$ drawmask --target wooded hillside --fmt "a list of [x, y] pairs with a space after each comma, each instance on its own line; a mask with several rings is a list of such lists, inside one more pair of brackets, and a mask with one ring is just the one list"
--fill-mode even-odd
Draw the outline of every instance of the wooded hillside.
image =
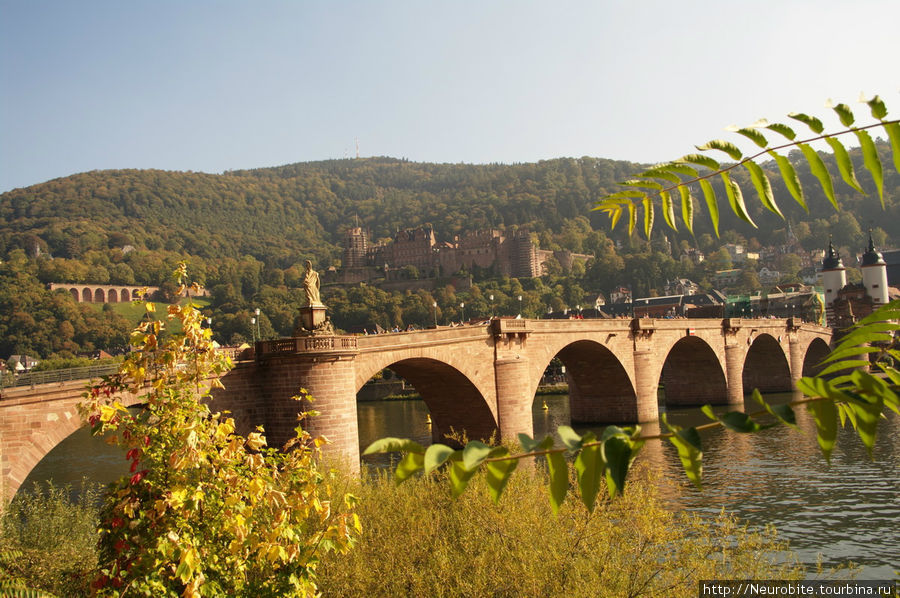
[[[250, 312], [259, 305], [264, 308], [261, 331], [264, 337], [291, 333], [303, 261], [310, 258], [319, 270], [339, 264], [344, 231], [357, 222], [370, 232], [372, 241], [390, 237], [396, 230], [431, 223], [440, 242], [467, 231], [490, 228], [530, 230], [542, 249], [562, 249], [594, 255], [596, 259], [575, 272], [552, 271], [547, 280], [478, 282], [472, 292], [457, 297], [453, 289], [412, 294], [336, 290], [327, 300], [338, 327], [370, 322], [382, 325], [429, 324], [434, 317], [431, 302], [438, 301], [440, 318], [460, 317], [455, 308], [461, 298], [477, 305], [491, 291], [514, 312], [520, 306], [511, 299], [524, 292], [523, 312], [534, 315], [579, 301], [586, 293], [607, 292], [618, 284], [634, 285], [637, 296], [661, 291], [665, 280], [682, 276], [709, 283], [709, 267], [698, 268], [678, 260], [686, 247], [698, 247], [711, 255], [725, 242], [743, 243], [752, 249], [784, 243], [788, 224], [806, 250], [824, 247], [830, 234], [846, 255], [863, 247], [865, 230], [872, 227], [879, 247], [895, 246], [900, 240], [900, 180], [890, 160], [885, 160], [885, 207], [835, 181], [842, 212], [836, 213], [821, 192], [818, 183], [798, 161], [798, 173], [808, 194], [809, 215], [776, 186], [788, 223], [751, 201], [751, 215], [760, 228], [754, 229], [723, 209], [720, 240], [715, 238], [707, 217], [698, 215], [693, 238], [686, 230], [657, 229], [651, 242], [625, 236], [624, 227], [610, 233], [606, 216], [590, 211], [595, 201], [642, 168], [638, 164], [586, 157], [509, 165], [427, 164], [389, 158], [323, 161], [217, 174], [147, 170], [91, 171], [0, 194], [0, 357], [13, 353], [67, 354], [123, 341], [127, 327], [122, 320], [106, 316], [103, 334], [93, 333], [87, 311], [78, 317], [65, 296], [54, 296], [39, 283], [74, 282], [164, 285], [178, 260], [187, 259], [193, 277], [213, 291], [210, 310], [223, 343], [248, 338]], [[873, 188], [859, 170], [862, 187]]]

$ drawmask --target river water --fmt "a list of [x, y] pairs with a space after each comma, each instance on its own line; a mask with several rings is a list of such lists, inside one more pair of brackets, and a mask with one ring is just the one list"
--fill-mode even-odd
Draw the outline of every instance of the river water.
[[[822, 456], [815, 439], [814, 424], [805, 410], [797, 410], [799, 432], [782, 425], [760, 434], [737, 434], [718, 429], [703, 432], [704, 464], [704, 486], [701, 492], [685, 479], [674, 447], [666, 443], [648, 442], [638, 457], [660, 472], [662, 494], [673, 507], [714, 514], [724, 508], [751, 526], [773, 525], [806, 565], [813, 568], [820, 555], [824, 565], [833, 566], [852, 561], [864, 567], [860, 579], [890, 579], [900, 567], [900, 418], [891, 413], [880, 425], [872, 461], [852, 429], [842, 429], [829, 465]], [[61, 443], [36, 466], [23, 488], [35, 481], [52, 479], [56, 484], [78, 484], [82, 477], [106, 483], [127, 472], [127, 465], [119, 452], [89, 435], [83, 428]], [[422, 400], [359, 402], [358, 414], [361, 448], [384, 436], [408, 437], [429, 445], [431, 438], [427, 408]], [[535, 436], [541, 436], [570, 421], [567, 395], [550, 395], [536, 398], [533, 409]], [[709, 422], [697, 409], [669, 410], [669, 421], [685, 426]], [[770, 402], [791, 400], [790, 394], [766, 396]], [[748, 402], [745, 409], [756, 412], [758, 405]], [[365, 461], [378, 465], [378, 460], [365, 457]]]

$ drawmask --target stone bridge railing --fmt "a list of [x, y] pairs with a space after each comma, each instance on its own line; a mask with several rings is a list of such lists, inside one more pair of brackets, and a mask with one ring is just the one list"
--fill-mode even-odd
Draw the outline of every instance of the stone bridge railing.
[[255, 347], [259, 358], [281, 354], [289, 354], [316, 351], [354, 351], [358, 349], [358, 338], [353, 336], [310, 336], [306, 337], [285, 338], [258, 342]]

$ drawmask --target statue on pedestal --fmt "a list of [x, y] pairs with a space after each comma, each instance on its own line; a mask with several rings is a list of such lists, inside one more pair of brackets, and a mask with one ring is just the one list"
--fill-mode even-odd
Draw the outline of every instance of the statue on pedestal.
[[334, 335], [333, 325], [326, 315], [326, 306], [321, 302], [320, 289], [321, 281], [318, 273], [312, 267], [312, 262], [308, 259], [305, 263], [306, 271], [303, 280], [303, 287], [306, 297], [306, 304], [300, 308], [301, 323], [295, 331], [295, 336], [322, 335]]

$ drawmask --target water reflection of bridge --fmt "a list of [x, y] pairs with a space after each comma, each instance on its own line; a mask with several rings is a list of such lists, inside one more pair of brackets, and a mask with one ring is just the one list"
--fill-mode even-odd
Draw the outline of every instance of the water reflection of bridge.
[[[330, 439], [329, 452], [358, 468], [359, 446], [356, 399], [357, 391], [378, 372], [388, 367], [413, 385], [425, 401], [432, 416], [434, 439], [441, 438], [452, 429], [466, 432], [469, 438], [514, 438], [519, 432], [532, 433], [532, 403], [543, 372], [555, 356], [565, 365], [573, 422], [619, 422], [652, 421], [658, 417], [657, 386], [664, 383], [668, 404], [741, 403], [745, 388], [757, 387], [764, 391], [787, 391], [828, 352], [831, 330], [790, 319], [662, 320], [529, 320], [495, 319], [484, 325], [369, 336], [314, 336], [257, 342], [255, 358], [240, 361], [222, 380], [226, 388], [215, 392], [214, 409], [229, 409], [243, 432], [263, 424], [272, 444], [284, 442], [292, 433], [300, 406], [292, 398], [304, 387], [312, 393], [319, 416], [310, 421], [311, 430]], [[33, 466], [56, 444], [80, 425], [76, 410], [83, 384], [64, 383], [6, 392], [0, 404], [0, 468], [7, 495], [16, 490]]]

